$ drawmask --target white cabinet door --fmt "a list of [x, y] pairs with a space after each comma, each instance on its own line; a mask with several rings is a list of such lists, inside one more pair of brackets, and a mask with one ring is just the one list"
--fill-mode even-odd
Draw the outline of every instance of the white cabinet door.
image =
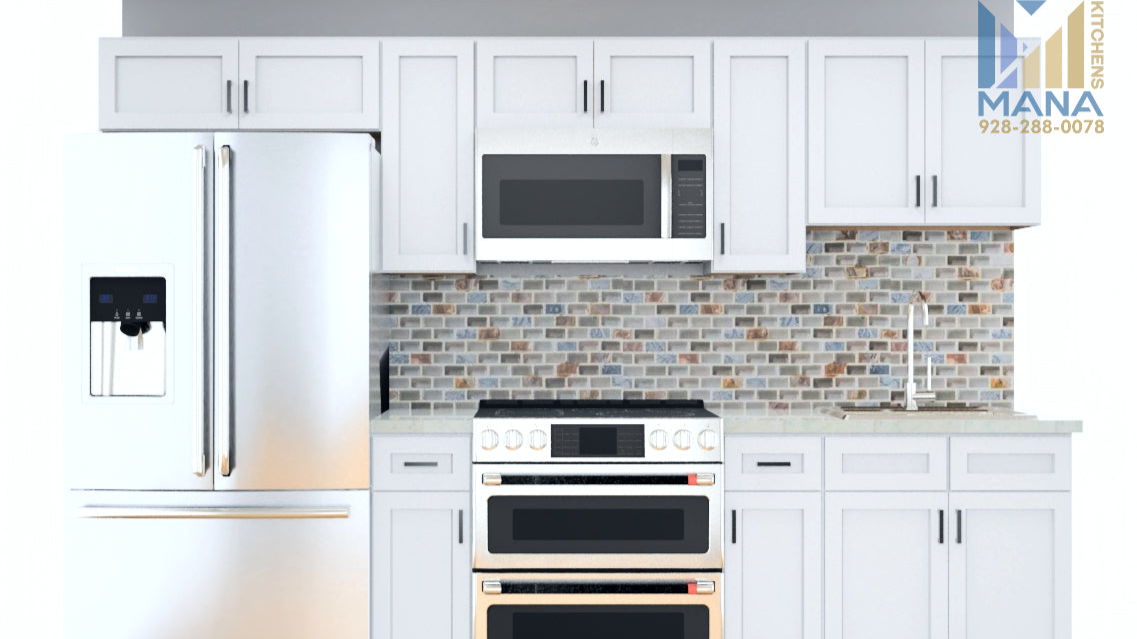
[[946, 523], [941, 526], [948, 504], [947, 493], [827, 493], [826, 498], [825, 559], [825, 636], [829, 639], [945, 639], [948, 635], [948, 616]]
[[596, 88], [593, 82], [593, 44], [591, 40], [550, 38], [546, 39], [489, 39], [477, 41], [477, 127], [502, 127], [535, 128], [564, 127], [587, 128], [592, 126]]
[[384, 41], [382, 100], [382, 179], [382, 265], [385, 272], [467, 273], [475, 271], [473, 238], [474, 220], [474, 183], [473, 41], [457, 39], [392, 39]]
[[728, 529], [724, 571], [725, 610], [724, 615], [725, 638], [732, 639], [821, 639], [821, 493], [774, 493], [742, 492], [727, 494]]
[[709, 40], [669, 38], [665, 39], [602, 39], [595, 42], [595, 78], [598, 86], [595, 126], [615, 128], [649, 127], [654, 128], [709, 128], [711, 124], [711, 44]]
[[230, 38], [119, 38], [99, 40], [99, 128], [105, 130], [213, 130], [236, 129], [238, 125], [238, 41]]
[[277, 129], [373, 131], [379, 129], [379, 40], [371, 38], [251, 38], [240, 40], [240, 129]]
[[951, 493], [951, 521], [952, 525], [950, 571], [951, 639], [1069, 639], [1071, 635], [1071, 535], [1070, 494], [1065, 492], [1049, 493]]
[[716, 40], [714, 61], [715, 111], [714, 140], [716, 167], [714, 216], [717, 245], [712, 261], [713, 272], [800, 272], [805, 270], [805, 195], [805, 40]]
[[924, 69], [924, 41], [920, 39], [831, 39], [809, 41], [809, 223], [813, 225], [918, 225], [924, 222]]
[[976, 79], [977, 53], [974, 39], [934, 39], [927, 42], [926, 157], [926, 173], [928, 181], [927, 224], [952, 225], [1030, 226], [1041, 223], [1041, 134], [1025, 133], [982, 133], [976, 111]]
[[373, 493], [372, 566], [373, 572], [372, 639], [469, 639], [471, 635], [471, 611], [470, 492], [395, 493]]

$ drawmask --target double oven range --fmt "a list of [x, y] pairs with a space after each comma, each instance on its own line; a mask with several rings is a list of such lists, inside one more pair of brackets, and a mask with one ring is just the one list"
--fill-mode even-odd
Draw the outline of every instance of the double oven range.
[[723, 557], [722, 421], [696, 401], [483, 401], [474, 418], [474, 639], [722, 639], [721, 576]]

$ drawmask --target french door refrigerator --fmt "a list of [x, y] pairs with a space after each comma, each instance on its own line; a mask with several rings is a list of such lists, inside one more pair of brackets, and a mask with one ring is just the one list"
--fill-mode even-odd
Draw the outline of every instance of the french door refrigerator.
[[66, 609], [68, 636], [106, 638], [366, 637], [368, 633], [369, 539], [369, 225], [379, 159], [371, 136], [355, 134], [138, 133], [75, 136], [66, 151], [65, 377], [67, 502]]

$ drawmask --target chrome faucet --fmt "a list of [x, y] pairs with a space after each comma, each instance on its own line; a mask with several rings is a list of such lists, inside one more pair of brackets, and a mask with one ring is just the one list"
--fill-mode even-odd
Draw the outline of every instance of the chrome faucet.
[[[935, 400], [935, 395], [931, 387], [931, 353], [925, 353], [926, 374], [925, 391], [918, 391], [915, 376], [914, 343], [914, 319], [916, 305], [915, 301], [911, 301], [908, 306], [907, 341], [907, 362], [908, 370], [905, 399], [905, 411], [915, 411], [919, 409], [918, 401]], [[929, 326], [929, 313], [926, 298], [923, 292], [914, 292], [912, 300], [917, 300], [921, 303], [923, 315], [923, 327]]]

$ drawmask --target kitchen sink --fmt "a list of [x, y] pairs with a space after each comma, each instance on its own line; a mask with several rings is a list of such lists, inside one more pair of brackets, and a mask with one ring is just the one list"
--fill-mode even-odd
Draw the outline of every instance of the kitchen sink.
[[821, 409], [822, 413], [841, 419], [868, 419], [872, 420], [887, 419], [989, 419], [1025, 418], [1030, 416], [1009, 409], [984, 406], [925, 406], [916, 411], [907, 411], [902, 406], [888, 405], [886, 406], [841, 406]]

